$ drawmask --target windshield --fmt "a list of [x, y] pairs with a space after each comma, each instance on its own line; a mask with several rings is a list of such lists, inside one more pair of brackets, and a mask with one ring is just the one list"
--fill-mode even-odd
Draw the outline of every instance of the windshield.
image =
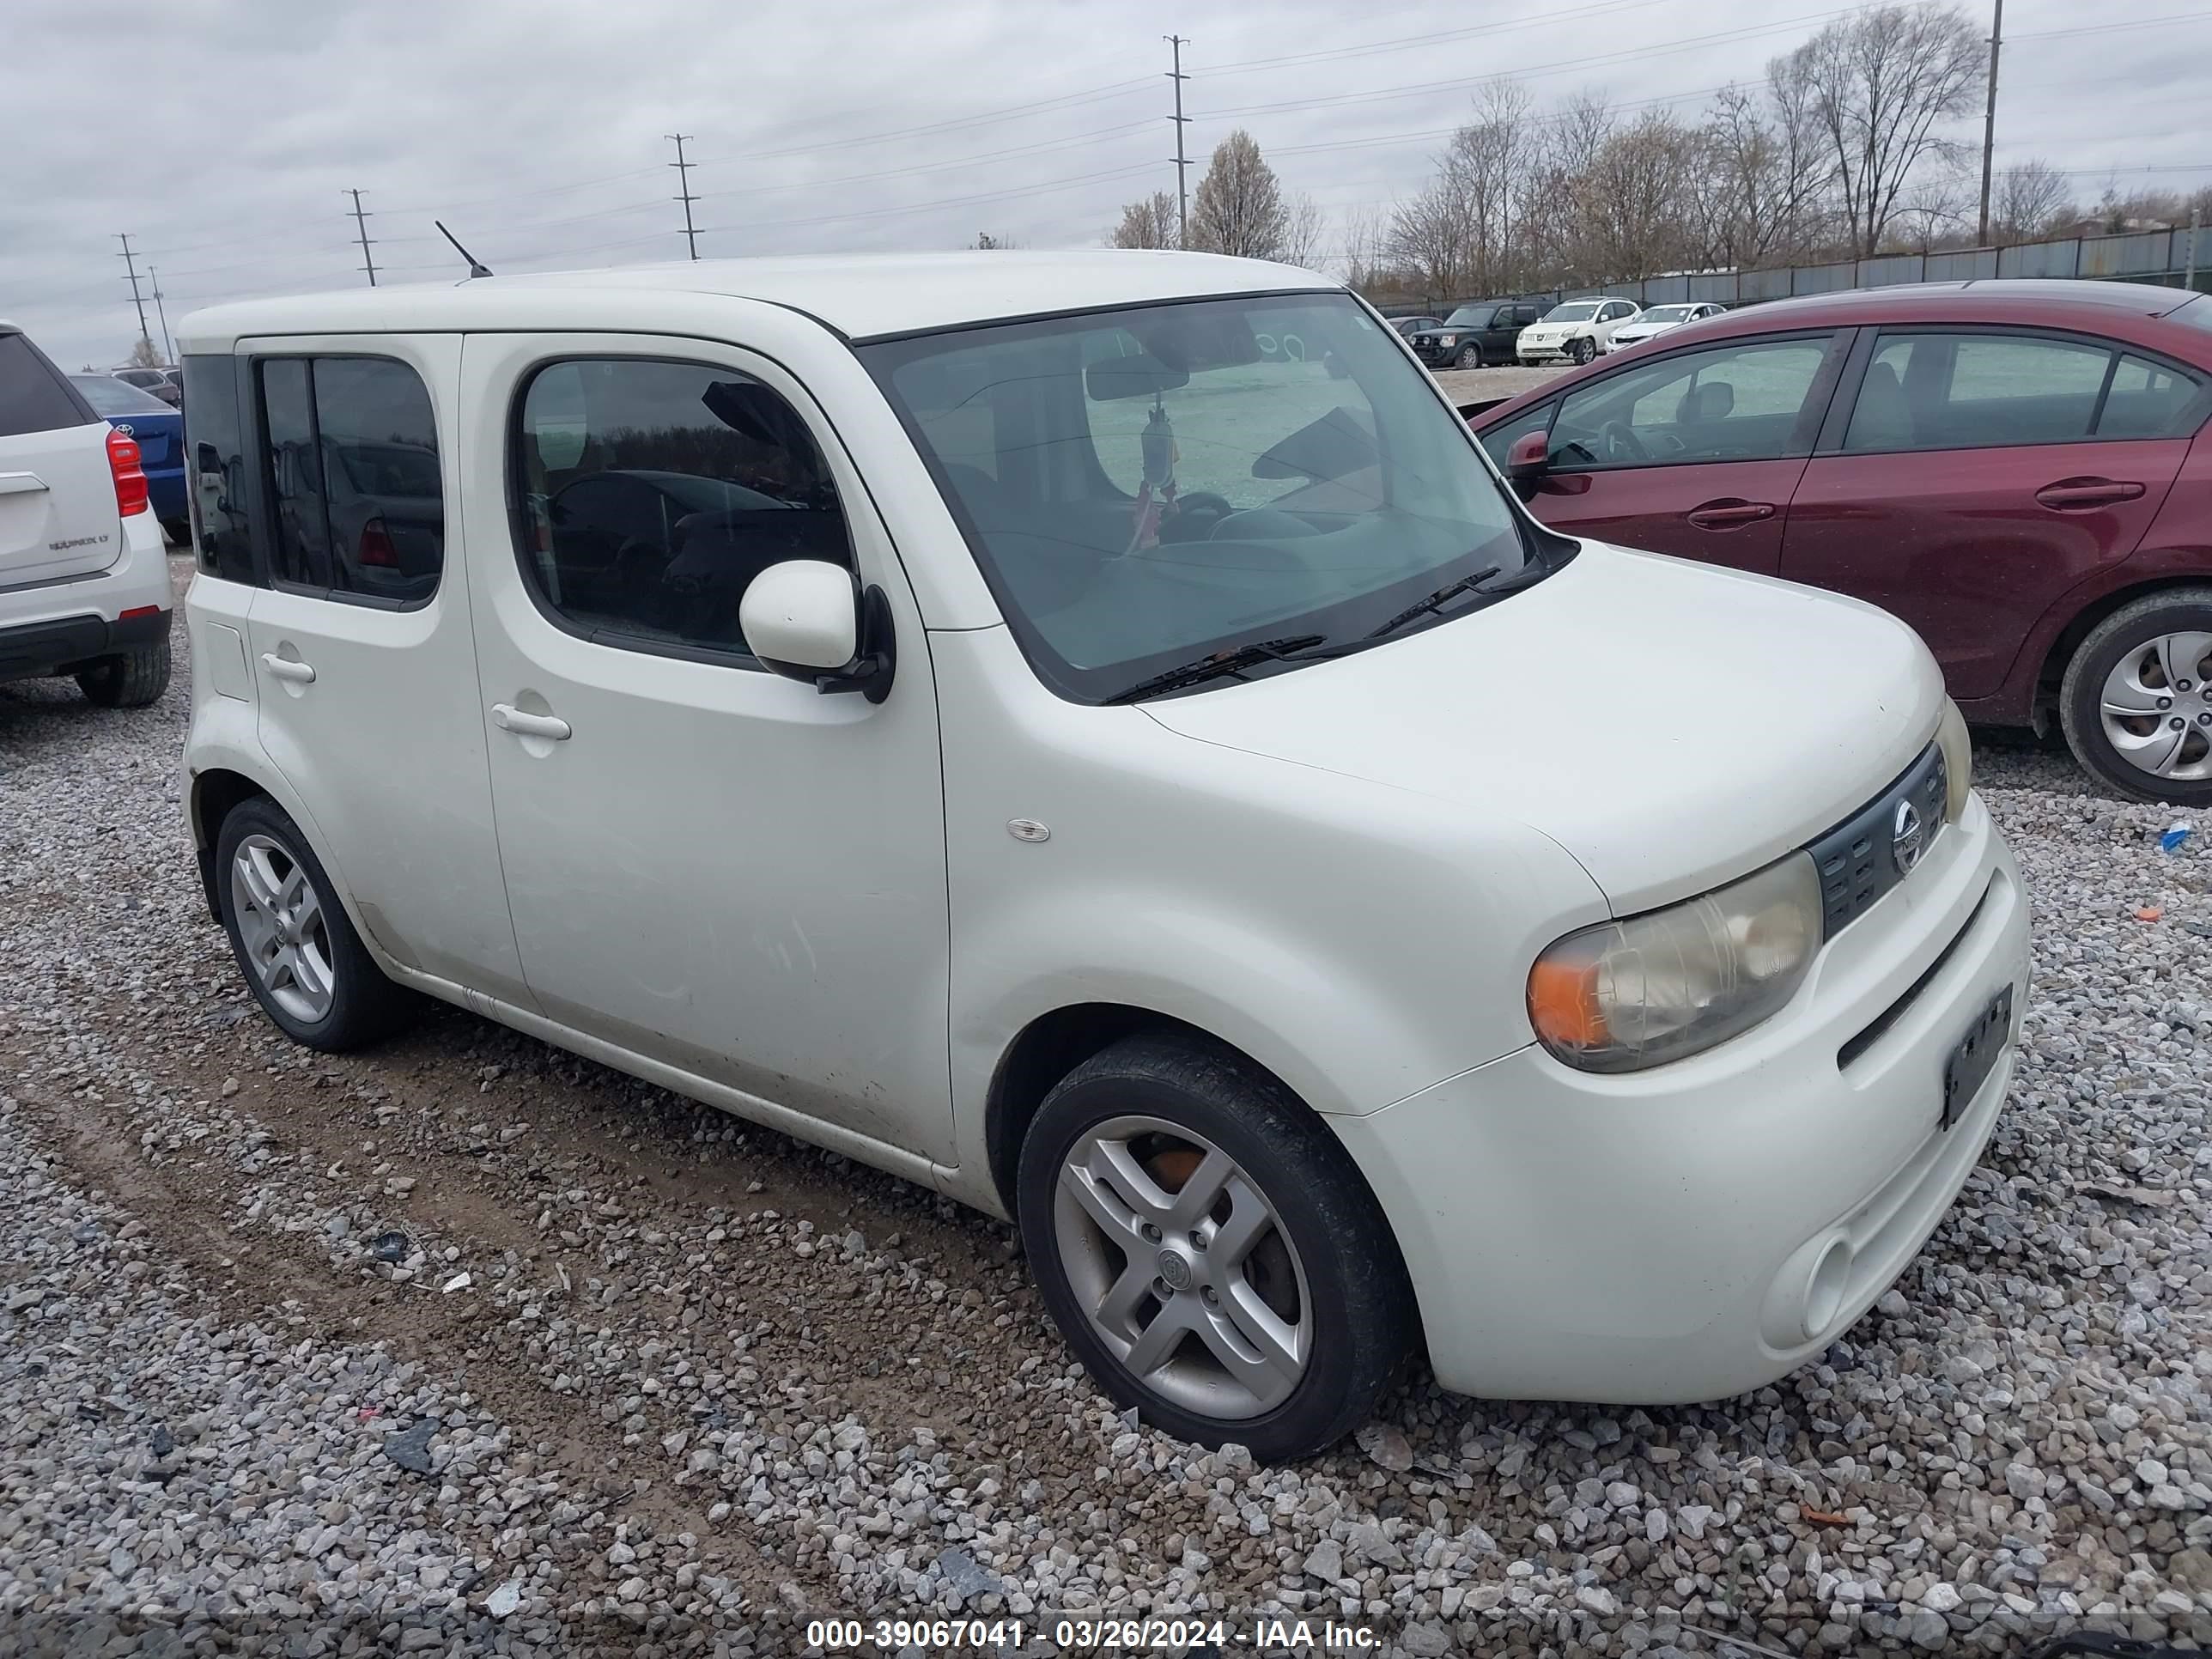
[[69, 377], [97, 415], [103, 416], [156, 414], [170, 415], [175, 412], [167, 404], [131, 384], [107, 375], [83, 374]]
[[902, 416], [954, 510], [1014, 634], [1041, 677], [1063, 696], [1097, 702], [1196, 659], [1284, 637], [1347, 648], [1440, 586], [1495, 565], [1507, 582], [1529, 562], [1519, 516], [1432, 383], [1352, 297], [1342, 293], [1202, 301], [977, 328], [861, 346], [859, 351]]
[[1658, 306], [1648, 308], [1642, 312], [1635, 320], [1638, 323], [1678, 323], [1687, 319], [1694, 307], [1689, 304]]
[[1542, 320], [1547, 323], [1557, 322], [1568, 323], [1590, 320], [1595, 317], [1599, 301], [1578, 301], [1562, 304], [1555, 307], [1547, 313]]
[[1489, 325], [1495, 307], [1486, 306], [1471, 306], [1456, 308], [1447, 319], [1447, 326], [1469, 328], [1482, 328]]

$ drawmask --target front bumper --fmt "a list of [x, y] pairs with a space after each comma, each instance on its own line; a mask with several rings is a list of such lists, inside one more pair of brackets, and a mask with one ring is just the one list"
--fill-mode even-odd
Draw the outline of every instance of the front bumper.
[[1567, 360], [1571, 341], [1533, 343], [1523, 342], [1516, 343], [1516, 357], [1522, 362], [1556, 362]]
[[[1913, 873], [1827, 945], [1791, 1005], [1757, 1029], [1705, 1054], [1638, 1073], [1603, 1077], [1574, 1071], [1533, 1045], [1365, 1117], [1331, 1119], [1389, 1215], [1414, 1282], [1436, 1376], [1448, 1389], [1480, 1396], [1651, 1404], [1720, 1400], [1762, 1387], [1814, 1358], [1863, 1315], [1916, 1254], [1963, 1185], [1992, 1129], [2010, 1079], [2028, 974], [2028, 910], [2013, 861], [1978, 796]], [[1996, 1067], [1948, 1130], [1939, 1127], [1946, 1059], [1967, 1027], [2007, 983], [2014, 988], [2014, 1033]]]

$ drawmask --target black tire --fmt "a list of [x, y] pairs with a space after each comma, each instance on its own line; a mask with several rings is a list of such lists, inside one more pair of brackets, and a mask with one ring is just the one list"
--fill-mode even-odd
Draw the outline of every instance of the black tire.
[[1593, 360], [1595, 354], [1595, 342], [1586, 336], [1570, 342], [1567, 349], [1567, 354], [1571, 361], [1577, 366], [1586, 365]]
[[[222, 922], [241, 973], [264, 1012], [290, 1038], [313, 1049], [336, 1053], [355, 1048], [388, 1035], [407, 1022], [418, 1006], [415, 994], [387, 980], [362, 944], [313, 850], [287, 813], [264, 796], [241, 802], [223, 818], [216, 842], [216, 884]], [[240, 844], [257, 834], [276, 843], [312, 885], [321, 912], [332, 990], [328, 1009], [319, 1019], [304, 1019], [276, 1001], [251, 959], [240, 926], [234, 866]]]
[[95, 705], [111, 708], [143, 707], [155, 702], [167, 690], [171, 678], [172, 664], [169, 641], [166, 638], [98, 659], [78, 670], [74, 676], [83, 695]]
[[[2212, 586], [2168, 589], [2124, 605], [2090, 630], [2068, 663], [2058, 696], [2061, 723], [2069, 747], [2084, 769], [2112, 788], [2134, 799], [2195, 807], [2212, 805], [2212, 775], [2198, 780], [2165, 779], [2135, 766], [2107, 737], [2100, 712], [2106, 678], [2134, 652], [2141, 651], [2161, 635], [2180, 633], [2212, 633]], [[2185, 766], [2212, 765], [2212, 690], [2200, 668], [2187, 676], [2188, 690], [2171, 687], [2171, 708], [2158, 713], [2161, 720], [2184, 720]]]
[[191, 536], [189, 520], [179, 518], [160, 520], [160, 526], [168, 546], [173, 549], [190, 549]]
[[[1305, 1457], [1328, 1448], [1364, 1422], [1400, 1371], [1418, 1336], [1413, 1294], [1396, 1244], [1379, 1206], [1347, 1154], [1311, 1111], [1275, 1080], [1225, 1048], [1194, 1039], [1137, 1036], [1114, 1045], [1079, 1066], [1049, 1092], [1025, 1134], [1016, 1193], [1022, 1237], [1047, 1306], [1063, 1334], [1107, 1393], [1170, 1434], [1211, 1447], [1235, 1441], [1267, 1462]], [[1309, 1360], [1295, 1387], [1270, 1409], [1251, 1415], [1207, 1415], [1166, 1396], [1130, 1369], [1096, 1328], [1063, 1261], [1056, 1216], [1063, 1164], [1082, 1136], [1124, 1115], [1156, 1119], [1188, 1129], [1227, 1155], [1273, 1212], [1273, 1225], [1304, 1269], [1299, 1316], [1311, 1319]], [[1204, 1366], [1203, 1345], [1192, 1337], [1174, 1352]]]
[[1463, 370], [1470, 370], [1480, 368], [1484, 362], [1480, 345], [1470, 343], [1462, 347], [1455, 359], [1455, 368]]

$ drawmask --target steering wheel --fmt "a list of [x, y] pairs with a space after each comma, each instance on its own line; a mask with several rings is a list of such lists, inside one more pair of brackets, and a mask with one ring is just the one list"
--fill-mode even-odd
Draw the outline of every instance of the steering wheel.
[[1634, 430], [1624, 422], [1614, 420], [1607, 422], [1600, 428], [1600, 434], [1607, 460], [1641, 462], [1650, 460], [1649, 452]]
[[1175, 513], [1164, 517], [1158, 534], [1162, 541], [1187, 542], [1206, 539], [1220, 522], [1236, 510], [1224, 496], [1212, 492], [1196, 491], [1177, 496]]

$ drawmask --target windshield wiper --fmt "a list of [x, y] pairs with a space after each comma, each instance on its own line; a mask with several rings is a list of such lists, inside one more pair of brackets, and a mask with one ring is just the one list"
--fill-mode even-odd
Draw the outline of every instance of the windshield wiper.
[[1326, 635], [1312, 634], [1261, 641], [1202, 658], [1154, 675], [1103, 700], [1105, 704], [1127, 702], [1222, 677], [1237, 674], [1263, 662], [1294, 659], [1292, 654], [1324, 643]]
[[1501, 567], [1492, 565], [1443, 586], [1371, 630], [1364, 637], [1370, 640], [1388, 635], [1407, 623], [1437, 610], [1454, 598], [1464, 592], [1481, 592], [1481, 585], [1501, 573]]

